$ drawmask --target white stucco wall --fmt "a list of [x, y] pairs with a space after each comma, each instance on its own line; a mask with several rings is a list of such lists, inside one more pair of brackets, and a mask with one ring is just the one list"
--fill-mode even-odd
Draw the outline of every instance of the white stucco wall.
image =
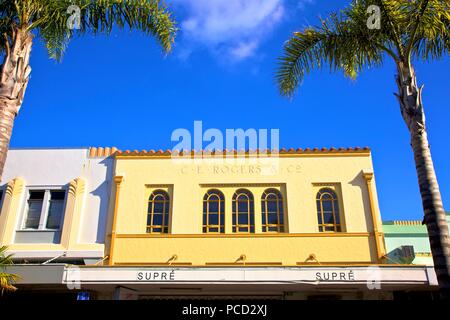
[[73, 179], [81, 177], [85, 179], [86, 183], [86, 197], [82, 211], [82, 217], [79, 238], [79, 243], [104, 243], [105, 232], [105, 228], [111, 183], [111, 177], [113, 160], [109, 158], [88, 158], [88, 148], [60, 149], [62, 148], [48, 149], [28, 149], [10, 149], [8, 155], [1, 183], [2, 188], [9, 181], [19, 176], [24, 179], [27, 187], [48, 187], [65, 186]]

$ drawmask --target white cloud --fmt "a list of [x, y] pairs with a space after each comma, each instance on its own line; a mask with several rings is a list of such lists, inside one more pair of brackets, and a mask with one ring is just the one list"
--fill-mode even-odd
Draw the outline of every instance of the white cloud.
[[[218, 53], [222, 56], [224, 52], [230, 58], [236, 60], [242, 60], [254, 56], [259, 46], [266, 36], [282, 21], [285, 16], [285, 7], [284, 0], [172, 0], [170, 1], [186, 11], [186, 18], [180, 22], [181, 31], [185, 40], [189, 43], [189, 46], [201, 45], [205, 45], [214, 52]], [[184, 49], [183, 54], [193, 51]]]
[[250, 57], [254, 55], [254, 51], [256, 50], [258, 46], [258, 42], [256, 41], [249, 41], [247, 42], [242, 42], [240, 43], [236, 46], [231, 48], [230, 51], [231, 56], [235, 58], [237, 60], [241, 60]]

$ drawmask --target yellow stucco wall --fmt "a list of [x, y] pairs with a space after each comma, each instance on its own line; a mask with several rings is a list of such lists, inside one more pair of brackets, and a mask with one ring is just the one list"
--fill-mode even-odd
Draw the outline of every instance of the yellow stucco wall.
[[[115, 219], [114, 242], [112, 246], [113, 264], [162, 264], [176, 253], [178, 263], [189, 263], [193, 265], [204, 265], [210, 263], [233, 263], [240, 255], [245, 254], [247, 263], [281, 263], [286, 266], [304, 262], [312, 252], [321, 263], [348, 263], [352, 262], [367, 263], [377, 263], [377, 255], [373, 233], [372, 214], [366, 181], [363, 172], [373, 172], [370, 151], [353, 152], [323, 152], [282, 155], [276, 160], [235, 159], [230, 161], [222, 159], [195, 159], [175, 160], [169, 157], [116, 155], [115, 176], [122, 176], [117, 206], [110, 209], [110, 220]], [[269, 235], [261, 232], [261, 194], [269, 187], [277, 188], [283, 194], [288, 235]], [[323, 187], [332, 187], [338, 195], [344, 232], [337, 235], [319, 233], [315, 198], [318, 190]], [[256, 235], [236, 235], [231, 232], [232, 195], [237, 188], [246, 188], [252, 192], [255, 200], [255, 215]], [[202, 235], [202, 202], [204, 194], [210, 188], [220, 189], [225, 195], [225, 234], [216, 236]], [[169, 235], [146, 234], [147, 197], [156, 189], [164, 189], [169, 193], [171, 200]], [[381, 224], [374, 182], [372, 182], [374, 196], [373, 203], [377, 224]]]
[[117, 264], [163, 264], [176, 254], [177, 258], [173, 263], [190, 264], [196, 266], [212, 264], [227, 264], [238, 262], [239, 258], [244, 254], [246, 263], [266, 265], [274, 264], [287, 265], [294, 265], [306, 263], [308, 258], [313, 253], [317, 259], [309, 262], [330, 263], [371, 263], [374, 248], [369, 234], [352, 234], [339, 237], [314, 235], [313, 234], [269, 236], [265, 235], [231, 236], [209, 236], [192, 237], [188, 236], [174, 237], [125, 237], [116, 239], [115, 247], [116, 253], [114, 261]]

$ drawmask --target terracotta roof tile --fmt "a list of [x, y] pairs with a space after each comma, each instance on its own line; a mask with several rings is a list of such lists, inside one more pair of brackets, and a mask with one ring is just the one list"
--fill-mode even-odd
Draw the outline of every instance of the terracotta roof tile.
[[238, 150], [231, 150], [225, 149], [225, 151], [219, 149], [213, 150], [197, 150], [193, 149], [189, 151], [181, 150], [162, 150], [160, 149], [156, 151], [152, 149], [148, 151], [146, 150], [132, 150], [134, 151], [126, 150], [119, 150], [115, 147], [91, 147], [89, 150], [89, 157], [105, 157], [117, 155], [124, 156], [165, 156], [178, 155], [180, 156], [188, 154], [194, 155], [198, 154], [207, 153], [214, 155], [226, 153], [233, 153], [234, 155], [251, 154], [274, 154], [278, 153], [281, 155], [285, 154], [290, 155], [300, 154], [341, 153], [365, 153], [370, 152], [370, 147], [351, 147], [345, 148], [341, 147], [337, 148], [333, 147], [327, 148], [304, 148], [306, 149], [298, 148], [297, 149], [291, 148], [287, 149], [285, 148], [269, 150], [270, 149]]

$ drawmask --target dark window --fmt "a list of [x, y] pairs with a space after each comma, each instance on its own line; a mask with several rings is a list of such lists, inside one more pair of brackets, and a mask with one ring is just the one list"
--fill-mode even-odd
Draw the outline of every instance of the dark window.
[[329, 188], [322, 188], [317, 194], [316, 200], [317, 206], [319, 232], [340, 232], [341, 230], [340, 215], [338, 199], [335, 191]]
[[25, 224], [25, 229], [38, 229], [40, 221], [44, 199], [45, 191], [30, 191], [29, 194], [27, 212]]
[[[27, 203], [26, 215], [24, 225], [23, 224], [24, 229], [60, 229], [64, 211], [65, 191], [63, 190], [30, 190]], [[44, 223], [40, 226], [41, 219]]]
[[261, 199], [262, 215], [262, 232], [285, 232], [284, 222], [283, 199], [281, 193], [275, 189], [267, 189], [263, 194]]
[[253, 196], [251, 192], [245, 189], [239, 189], [234, 193], [233, 198], [233, 232], [238, 233], [255, 233], [254, 220], [254, 201]]
[[168, 233], [169, 219], [170, 199], [168, 193], [162, 190], [157, 190], [152, 193], [149, 198], [148, 206], [147, 225], [147, 233]]
[[46, 227], [48, 229], [60, 229], [64, 209], [65, 191], [51, 191], [50, 194], [49, 206]]
[[203, 233], [224, 233], [225, 223], [225, 211], [224, 196], [222, 192], [218, 190], [209, 190], [205, 195], [203, 199]]

